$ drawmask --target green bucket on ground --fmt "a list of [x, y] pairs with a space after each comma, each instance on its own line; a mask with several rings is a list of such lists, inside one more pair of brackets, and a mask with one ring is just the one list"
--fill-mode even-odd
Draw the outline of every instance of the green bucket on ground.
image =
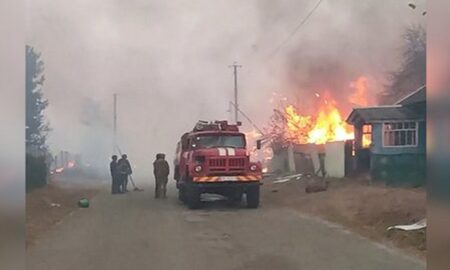
[[79, 199], [78, 205], [79, 207], [84, 208], [88, 208], [89, 206], [89, 200], [85, 198], [84, 198], [80, 200]]

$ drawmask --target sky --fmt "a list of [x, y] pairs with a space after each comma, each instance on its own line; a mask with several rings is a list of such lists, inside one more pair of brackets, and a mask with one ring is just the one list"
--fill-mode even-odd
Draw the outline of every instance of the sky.
[[[292, 36], [293, 31], [316, 4], [317, 0], [215, 0], [168, 1], [144, 0], [79, 0], [75, 1], [29, 0], [27, 10], [27, 43], [41, 52], [45, 67], [44, 93], [50, 104], [46, 111], [52, 130], [49, 136], [49, 145], [55, 153], [64, 150], [82, 154], [84, 159], [98, 166], [105, 166], [112, 151], [113, 94], [118, 93], [118, 142], [123, 151], [127, 153], [138, 169], [149, 170], [156, 153], [165, 152], [171, 159], [179, 137], [194, 126], [197, 120], [230, 119], [229, 102], [233, 97], [233, 74], [229, 66], [236, 61], [242, 65], [238, 74], [240, 108], [259, 126], [264, 126], [274, 109], [269, 101], [275, 92], [292, 100], [300, 107], [307, 107], [315, 92], [328, 90], [347, 112], [351, 108], [343, 105], [352, 91], [351, 82], [362, 76], [368, 77], [370, 94], [374, 96], [386, 82], [386, 74], [400, 65], [402, 33], [407, 26], [425, 23], [425, 17], [420, 14], [426, 9], [425, 0], [415, 1], [417, 8], [412, 10], [404, 0], [324, 0], [303, 26]], [[243, 119], [245, 129], [251, 129], [250, 125]], [[284, 45], [273, 55], [280, 44]]]

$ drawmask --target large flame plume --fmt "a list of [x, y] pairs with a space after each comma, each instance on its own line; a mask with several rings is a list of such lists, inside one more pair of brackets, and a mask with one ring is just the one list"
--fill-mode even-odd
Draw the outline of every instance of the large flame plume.
[[[283, 144], [290, 143], [305, 144], [309, 143], [318, 144], [323, 144], [328, 142], [349, 140], [354, 139], [353, 127], [345, 122], [345, 117], [343, 114], [344, 109], [339, 107], [335, 99], [325, 90], [324, 93], [314, 93], [314, 98], [318, 99], [312, 114], [303, 113], [300, 106], [296, 106], [288, 102], [287, 98], [281, 98], [273, 116], [269, 125], [268, 132], [275, 142]], [[367, 106], [370, 102], [367, 96], [367, 78], [362, 76], [350, 83], [350, 88], [353, 88], [354, 92], [348, 99], [346, 109], [356, 106]], [[369, 145], [370, 141], [365, 138], [363, 145]]]
[[299, 114], [293, 105], [289, 105], [284, 109], [287, 129], [286, 128], [287, 137], [292, 142], [303, 144], [307, 143], [322, 144], [333, 141], [340, 141], [352, 139], [354, 138], [352, 127], [350, 125], [346, 124], [342, 117], [340, 112], [337, 108], [334, 100], [329, 101], [328, 99], [324, 99], [323, 102], [318, 111], [317, 116], [314, 117], [310, 115], [303, 115]]
[[[367, 106], [371, 103], [367, 92], [368, 80], [366, 77], [362, 76], [350, 83], [349, 88], [353, 90], [353, 94], [348, 97], [346, 104], [342, 105], [337, 102], [330, 93], [326, 91], [314, 93], [311, 98], [315, 100], [313, 108], [306, 108], [289, 102], [288, 98], [274, 93], [270, 100], [271, 104], [276, 104], [273, 114], [263, 133], [254, 129], [244, 132], [246, 134], [249, 152], [250, 157], [255, 161], [259, 161], [262, 163], [264, 172], [268, 171], [267, 167], [277, 149], [291, 143], [302, 144], [324, 144], [328, 142], [350, 140], [354, 139], [354, 134], [353, 127], [345, 122], [345, 114], [353, 107]], [[369, 146], [371, 142], [369, 137], [363, 135], [363, 146]], [[261, 150], [256, 150], [256, 141], [262, 139], [264, 143]], [[313, 113], [305, 113], [305, 111], [312, 111]]]

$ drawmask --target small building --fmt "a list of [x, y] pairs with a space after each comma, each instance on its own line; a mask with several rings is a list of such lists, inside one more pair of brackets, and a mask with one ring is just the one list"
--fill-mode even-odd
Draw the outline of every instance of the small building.
[[348, 117], [346, 121], [350, 124], [354, 126], [355, 138], [354, 144], [355, 156], [355, 170], [359, 172], [369, 171], [373, 180], [379, 180], [391, 185], [408, 185], [417, 186], [425, 184], [426, 160], [426, 87], [423, 86], [397, 102], [393, 105], [361, 108], [354, 108]]
[[342, 141], [328, 142], [324, 144], [299, 144], [291, 143], [284, 146], [285, 147], [272, 148], [274, 154], [269, 165], [269, 171], [281, 174], [315, 174], [324, 177], [328, 177], [341, 178], [347, 175], [351, 172], [351, 165], [353, 161], [352, 152], [352, 139], [347, 141]]

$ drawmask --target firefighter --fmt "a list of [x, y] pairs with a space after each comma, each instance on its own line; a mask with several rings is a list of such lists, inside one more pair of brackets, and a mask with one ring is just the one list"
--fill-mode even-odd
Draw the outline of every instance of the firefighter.
[[167, 161], [165, 159], [165, 154], [161, 153], [160, 153], [156, 155], [156, 159], [153, 164], [154, 169], [155, 185], [155, 198], [159, 198], [161, 196], [166, 199], [166, 188], [168, 180], [169, 170], [169, 165]]
[[123, 154], [121, 158], [118, 162], [118, 174], [120, 179], [119, 180], [119, 192], [122, 193], [128, 192], [127, 186], [128, 182], [128, 176], [132, 174], [131, 164], [130, 163], [128, 159], [126, 154]]
[[110, 163], [110, 170], [112, 181], [112, 194], [117, 194], [119, 191], [119, 182], [117, 168], [118, 164], [117, 159], [118, 159], [117, 155], [113, 155], [111, 158], [112, 160]]

